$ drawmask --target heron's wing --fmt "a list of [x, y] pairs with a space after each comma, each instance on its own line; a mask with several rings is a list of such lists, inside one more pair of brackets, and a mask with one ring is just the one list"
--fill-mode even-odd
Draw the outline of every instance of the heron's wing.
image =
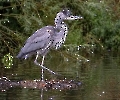
[[53, 32], [55, 31], [53, 26], [47, 26], [45, 27], [44, 27], [38, 30], [32, 35], [27, 39], [26, 43], [29, 42], [30, 43], [39, 42], [44, 40], [52, 36], [50, 35], [55, 33]]
[[36, 52], [38, 50], [43, 49], [47, 47], [47, 45], [51, 45], [49, 43], [51, 39], [51, 35], [54, 34], [54, 27], [50, 26], [45, 26], [47, 27], [44, 27], [38, 30], [26, 40], [24, 47], [23, 47], [18, 55], [18, 58], [24, 57], [22, 56], [28, 54], [32, 52]]

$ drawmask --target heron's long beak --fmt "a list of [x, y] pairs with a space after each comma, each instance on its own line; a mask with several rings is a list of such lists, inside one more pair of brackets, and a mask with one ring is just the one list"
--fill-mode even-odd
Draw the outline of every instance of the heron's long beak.
[[64, 18], [67, 20], [72, 20], [79, 19], [83, 19], [83, 17], [81, 16], [75, 16], [71, 15], [71, 16]]

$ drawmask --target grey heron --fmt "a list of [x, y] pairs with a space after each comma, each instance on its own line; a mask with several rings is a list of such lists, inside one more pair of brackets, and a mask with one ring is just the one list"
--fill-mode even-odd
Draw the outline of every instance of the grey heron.
[[[56, 74], [55, 72], [44, 66], [44, 60], [45, 56], [49, 51], [52, 48], [56, 49], [60, 48], [63, 43], [64, 43], [68, 32], [68, 28], [66, 24], [65, 25], [64, 20], [71, 20], [82, 19], [82, 17], [80, 16], [74, 16], [72, 15], [70, 10], [68, 9], [64, 9], [58, 13], [57, 13], [54, 23], [55, 21], [55, 26], [46, 26], [40, 29], [39, 29], [26, 40], [25, 44], [17, 56], [17, 58], [22, 58], [26, 59], [31, 56], [31, 55], [36, 54], [36, 59], [35, 57], [34, 63], [42, 68], [42, 81], [43, 79], [43, 69], [48, 70], [50, 73], [55, 74]], [[39, 55], [43, 56], [42, 57], [42, 61], [40, 65], [37, 61]]]

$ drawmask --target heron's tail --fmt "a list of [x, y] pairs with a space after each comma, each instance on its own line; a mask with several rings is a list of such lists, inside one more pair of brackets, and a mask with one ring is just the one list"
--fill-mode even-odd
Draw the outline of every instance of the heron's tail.
[[25, 54], [21, 52], [19, 52], [19, 53], [16, 57], [16, 58], [23, 59], [25, 56]]
[[21, 59], [26, 59], [32, 55], [33, 54], [35, 53], [28, 54], [30, 53], [23, 53], [21, 50], [18, 55], [15, 57]]

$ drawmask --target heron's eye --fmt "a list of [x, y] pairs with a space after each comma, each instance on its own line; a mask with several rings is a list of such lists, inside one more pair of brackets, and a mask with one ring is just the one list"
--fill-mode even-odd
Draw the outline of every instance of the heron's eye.
[[52, 30], [47, 30], [47, 32], [50, 32]]

